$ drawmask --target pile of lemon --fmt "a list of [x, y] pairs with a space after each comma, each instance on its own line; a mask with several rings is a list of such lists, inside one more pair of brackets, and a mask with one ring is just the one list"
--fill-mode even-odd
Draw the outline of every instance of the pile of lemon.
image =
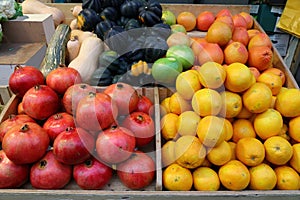
[[285, 77], [283, 72], [276, 68], [264, 71], [256, 78], [247, 66], [241, 63], [233, 63], [229, 65], [221, 65], [215, 62], [207, 62], [200, 67], [195, 67], [178, 75], [174, 93], [161, 101], [161, 134], [164, 142], [162, 147], [163, 185], [166, 190], [218, 190], [222, 189], [233, 190], [243, 190], [247, 189], [260, 190], [269, 190], [273, 189], [286, 190], [298, 190], [300, 186], [300, 93], [298, 89], [284, 87]]

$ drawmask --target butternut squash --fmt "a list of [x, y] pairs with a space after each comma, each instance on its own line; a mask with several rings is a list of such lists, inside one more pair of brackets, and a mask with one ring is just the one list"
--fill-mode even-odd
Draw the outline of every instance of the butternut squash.
[[73, 19], [70, 23], [70, 25], [69, 25], [72, 31], [73, 30], [78, 29], [77, 23], [77, 19]]
[[82, 9], [82, 6], [80, 5], [75, 5], [71, 10], [72, 14], [76, 19], [79, 13]]
[[82, 42], [78, 56], [73, 60], [69, 63], [68, 67], [70, 67], [76, 69], [80, 74], [84, 83], [88, 83], [89, 85], [89, 82], [95, 70], [97, 69], [98, 65], [98, 60], [100, 55], [103, 51], [104, 47], [103, 42], [102, 40], [96, 37], [88, 37]]
[[55, 7], [49, 6], [48, 6], [40, 1], [36, 0], [25, 0], [22, 4], [22, 10], [23, 14], [50, 14], [52, 15], [55, 26], [56, 27], [65, 21], [65, 16], [63, 12], [59, 9]]
[[86, 38], [91, 37], [97, 37], [97, 35], [89, 31], [84, 31], [77, 29], [73, 29], [75, 30], [71, 30], [71, 37], [70, 35], [71, 39], [73, 37], [77, 37], [79, 42], [82, 43]]
[[71, 38], [70, 39], [67, 43], [67, 46], [68, 60], [67, 60], [69, 64], [72, 60], [73, 60], [78, 56], [81, 44], [80, 43], [77, 36]]

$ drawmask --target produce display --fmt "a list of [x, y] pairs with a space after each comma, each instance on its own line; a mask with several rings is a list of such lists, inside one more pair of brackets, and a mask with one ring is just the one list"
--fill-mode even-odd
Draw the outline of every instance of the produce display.
[[[127, 190], [148, 190], [149, 186], [161, 181], [161, 189], [165, 191], [272, 190], [300, 190], [300, 139], [299, 135], [300, 117], [300, 89], [287, 87], [288, 76], [285, 72], [274, 65], [274, 50], [271, 41], [266, 33], [253, 27], [254, 20], [250, 14], [243, 12], [233, 15], [228, 8], [215, 13], [206, 10], [196, 15], [188, 11], [175, 14], [169, 10], [163, 10], [161, 4], [154, 0], [86, 0], [72, 9], [73, 21], [68, 25], [60, 11], [35, 0], [25, 0], [22, 4], [27, 13], [54, 12], [59, 20], [54, 21], [56, 28], [46, 51], [42, 64], [38, 67], [17, 65], [9, 80], [9, 87], [18, 100], [17, 112], [8, 116], [0, 125], [0, 188], [19, 188], [23, 186], [38, 189], [63, 189], [74, 183], [76, 189], [93, 190], [104, 190], [113, 182], [118, 181]], [[143, 94], [144, 89], [157, 89], [167, 91], [166, 98], [152, 91], [151, 97]], [[31, 10], [32, 5], [38, 6]]]

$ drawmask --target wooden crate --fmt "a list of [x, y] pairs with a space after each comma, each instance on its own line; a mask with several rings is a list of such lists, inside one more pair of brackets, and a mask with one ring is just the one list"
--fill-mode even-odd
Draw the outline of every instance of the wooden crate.
[[12, 95], [12, 93], [9, 88], [8, 86], [2, 85], [4, 86], [0, 86], [0, 113], [1, 115], [2, 111], [5, 107], [5, 106], [9, 101]]
[[[155, 132], [156, 133], [154, 140], [150, 144], [145, 146], [140, 149], [152, 157], [156, 164], [156, 177], [152, 184], [141, 190], [144, 191], [151, 191], [162, 190], [161, 175], [161, 169], [162, 169], [160, 160], [160, 152], [155, 150], [160, 148], [161, 145], [160, 140], [160, 122], [156, 120], [155, 123], [155, 128], [156, 126]], [[8, 100], [6, 105], [3, 110], [3, 111], [0, 115], [0, 123], [1, 123], [8, 118], [10, 114], [17, 114], [17, 107], [21, 99], [14, 95], [12, 97]], [[101, 190], [104, 191], [120, 192], [124, 191], [128, 191], [131, 189], [126, 188], [119, 180], [115, 173], [110, 182]], [[144, 95], [148, 97], [155, 105], [159, 105], [158, 101], [158, 95], [159, 93], [157, 88], [136, 88], [138, 94]], [[72, 180], [64, 189], [65, 191], [72, 190], [80, 190], [79, 186]], [[33, 189], [30, 183], [26, 183], [21, 189], [29, 189], [29, 190]], [[155, 111], [154, 119], [159, 119], [159, 111]], [[105, 89], [102, 87], [98, 87], [96, 91], [101, 92]], [[154, 111], [160, 108], [154, 105]], [[7, 87], [4, 89], [8, 89]], [[0, 190], [0, 192], [2, 191], [4, 190]], [[0, 197], [1, 200], [1, 194]]]

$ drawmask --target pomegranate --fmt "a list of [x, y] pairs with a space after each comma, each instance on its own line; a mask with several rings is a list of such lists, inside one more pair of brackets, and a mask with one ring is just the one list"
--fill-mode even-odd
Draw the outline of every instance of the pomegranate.
[[73, 166], [64, 164], [56, 160], [54, 155], [52, 151], [50, 149], [45, 155], [42, 159], [37, 162], [33, 164], [30, 170], [30, 181], [31, 185], [35, 188], [42, 189], [60, 189], [64, 187], [69, 183], [72, 177], [72, 167]]
[[59, 110], [60, 104], [60, 100], [56, 92], [46, 85], [36, 85], [27, 91], [23, 97], [22, 103], [23, 105], [24, 112], [31, 117], [38, 120], [43, 120], [49, 117], [54, 114]]
[[118, 165], [117, 166], [117, 174], [122, 183], [127, 187], [131, 189], [141, 189], [151, 184], [154, 179], [155, 175], [155, 164], [152, 158], [146, 154], [141, 151], [135, 151], [129, 159], [122, 163]]
[[63, 95], [68, 88], [69, 87], [75, 84], [78, 84], [82, 82], [81, 76], [77, 70], [73, 68], [69, 68], [65, 65], [61, 64], [59, 67], [53, 70], [47, 75], [46, 80], [46, 84], [59, 94]]
[[0, 142], [2, 142], [2, 140], [7, 131], [13, 127], [14, 125], [19, 124], [26, 122], [35, 122], [32, 118], [25, 114], [21, 114], [17, 115], [13, 114], [10, 114], [7, 119], [3, 121], [0, 125]]
[[57, 113], [51, 116], [44, 122], [43, 127], [47, 132], [48, 135], [50, 139], [50, 141], [52, 144], [54, 140], [61, 132], [65, 131], [68, 127], [74, 127], [75, 129], [75, 124], [73, 116], [65, 112], [59, 112], [61, 113]]
[[29, 165], [18, 165], [8, 159], [4, 151], [0, 149], [0, 188], [17, 188], [21, 186], [28, 181], [29, 173], [30, 168]]
[[153, 103], [147, 96], [143, 95], [139, 95], [139, 101], [138, 99], [137, 109], [134, 111], [143, 112], [152, 116], [154, 113], [154, 107]]
[[134, 150], [136, 143], [136, 141], [133, 133], [129, 130], [123, 127], [116, 126], [112, 126], [111, 128], [105, 130], [101, 133], [99, 133], [99, 134], [96, 141], [96, 151], [99, 158], [103, 161], [107, 163], [112, 164], [119, 163], [128, 159]]
[[96, 92], [96, 89], [93, 87], [87, 84], [83, 83], [79, 84], [75, 84], [69, 87], [64, 94], [62, 101], [63, 106], [67, 113], [72, 114], [72, 115], [76, 113], [76, 109], [79, 101], [84, 97], [86, 96], [91, 92]]
[[25, 122], [27, 123], [18, 124], [12, 127], [11, 129], [7, 131], [3, 139], [2, 143], [2, 147], [8, 158], [12, 161], [17, 164], [26, 164], [33, 163], [37, 161], [43, 157], [47, 150], [49, 145], [50, 140], [46, 132], [41, 126], [34, 122]]
[[93, 136], [88, 133], [88, 132], [81, 128], [76, 128], [68, 127], [65, 131], [61, 132], [55, 139], [53, 145], [53, 152], [57, 160], [61, 162], [66, 164], [73, 165], [78, 164], [83, 162], [87, 159], [91, 157], [91, 152], [93, 152], [95, 145], [95, 140]]
[[147, 114], [142, 112], [133, 112], [125, 118], [123, 122], [122, 126], [130, 130], [134, 133], [136, 140], [136, 145], [140, 147], [149, 144], [153, 139], [155, 134], [155, 130], [154, 122], [151, 117]]
[[9, 86], [11, 90], [14, 94], [19, 97], [23, 97], [26, 92], [31, 88], [36, 85], [42, 85], [46, 82], [45, 81], [44, 77], [41, 71], [36, 68], [32, 66], [22, 66], [18, 65], [14, 67], [14, 72], [10, 75], [9, 80]]
[[109, 95], [112, 99], [113, 102], [115, 102], [118, 108], [118, 111], [119, 115], [127, 115], [135, 110], [136, 110], [139, 98], [138, 95], [137, 91], [130, 85], [125, 83], [119, 82], [118, 83], [112, 84], [105, 89], [104, 92], [105, 93]]
[[113, 172], [112, 168], [94, 158], [89, 158], [91, 159], [88, 159], [84, 162], [74, 166], [73, 171], [73, 176], [75, 181], [80, 188], [85, 189], [100, 189], [104, 187], [111, 179], [113, 174]]
[[76, 125], [87, 130], [92, 131], [98, 131], [103, 130], [107, 128], [115, 121], [115, 116], [116, 118], [118, 114], [118, 110], [115, 103], [112, 100], [110, 96], [104, 93], [90, 93], [89, 95], [81, 99], [78, 104], [75, 117], [76, 121]]
[[24, 111], [23, 107], [23, 103], [21, 102], [20, 102], [17, 107], [17, 114], [26, 114]]

